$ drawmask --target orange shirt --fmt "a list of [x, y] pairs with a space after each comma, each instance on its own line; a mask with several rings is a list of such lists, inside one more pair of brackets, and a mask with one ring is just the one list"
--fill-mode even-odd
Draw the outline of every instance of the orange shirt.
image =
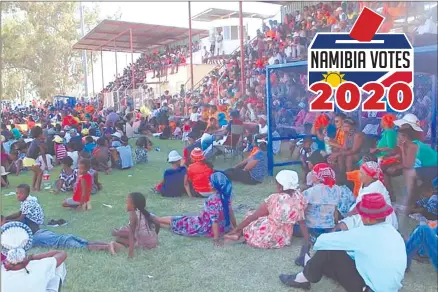
[[328, 16], [327, 23], [328, 25], [332, 25], [337, 23], [337, 21], [335, 17], [331, 16], [329, 18]]
[[192, 184], [194, 190], [199, 193], [205, 193], [212, 192], [212, 190], [210, 182], [210, 176], [213, 172], [213, 170], [207, 167], [208, 166], [201, 162], [194, 162], [188, 167], [187, 174], [188, 179]]
[[337, 143], [343, 146], [344, 144], [345, 138], [345, 134], [343, 130], [341, 129], [337, 129], [336, 136], [335, 138]]
[[85, 202], [87, 202], [90, 200], [92, 185], [92, 181], [93, 179], [91, 174], [88, 173], [84, 175], [81, 175], [78, 177], [75, 190], [74, 189], [73, 200], [76, 202], [81, 202], [82, 192], [82, 186], [81, 184], [82, 180], [85, 180], [85, 188], [86, 186], [85, 195]]
[[346, 171], [347, 180], [352, 181], [354, 184], [353, 193], [355, 197], [357, 197], [359, 193], [361, 187], [360, 176], [360, 170], [353, 170], [355, 171], [347, 172]]

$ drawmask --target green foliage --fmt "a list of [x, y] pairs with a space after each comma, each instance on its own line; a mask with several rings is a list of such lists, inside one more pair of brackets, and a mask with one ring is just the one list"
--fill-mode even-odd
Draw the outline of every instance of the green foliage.
[[[81, 62], [81, 52], [72, 50], [72, 46], [80, 39], [79, 2], [8, 2], [2, 4], [2, 25], [1, 29], [2, 39], [2, 72], [3, 98], [7, 99], [30, 94], [34, 94], [42, 99], [47, 99], [57, 94], [67, 94], [76, 88], [83, 78]], [[99, 6], [84, 7], [85, 30], [89, 32], [98, 22]]]

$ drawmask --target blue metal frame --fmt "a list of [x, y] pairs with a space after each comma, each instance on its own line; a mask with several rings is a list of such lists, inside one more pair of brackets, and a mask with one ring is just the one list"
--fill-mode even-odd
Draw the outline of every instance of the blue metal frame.
[[[300, 135], [287, 137], [273, 137], [272, 121], [273, 117], [272, 109], [271, 82], [270, 84], [271, 70], [274, 69], [281, 69], [294, 67], [307, 66], [308, 64], [307, 60], [305, 61], [299, 61], [291, 63], [268, 65], [266, 68], [266, 103], [268, 126], [268, 140], [267, 147], [268, 169], [268, 175], [273, 177], [274, 167], [300, 164], [302, 161], [293, 161], [277, 163], [274, 163], [273, 144], [274, 141], [291, 139], [299, 139], [304, 137], [304, 135]], [[438, 73], [435, 73], [435, 75], [431, 75], [432, 81], [432, 92], [436, 96], [432, 96], [433, 112], [431, 124], [431, 144], [434, 149], [437, 143], [436, 141], [437, 137], [436, 132], [437, 127], [436, 123], [437, 105], [437, 84], [436, 80]], [[438, 45], [429, 45], [431, 46], [418, 47], [414, 47], [414, 54], [419, 53], [429, 53], [438, 51]], [[334, 111], [338, 112], [337, 107]]]

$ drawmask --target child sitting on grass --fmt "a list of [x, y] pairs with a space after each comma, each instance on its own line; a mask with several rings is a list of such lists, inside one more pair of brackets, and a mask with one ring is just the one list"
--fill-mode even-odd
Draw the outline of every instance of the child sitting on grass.
[[86, 136], [85, 139], [85, 144], [83, 148], [83, 151], [88, 153], [92, 153], [95, 148], [96, 148], [96, 144], [92, 136]]
[[129, 252], [128, 256], [132, 259], [133, 255], [134, 247], [137, 247], [149, 249], [156, 247], [158, 244], [158, 236], [160, 225], [153, 221], [150, 213], [146, 209], [146, 200], [143, 194], [136, 192], [129, 194], [126, 200], [126, 208], [129, 213], [129, 225], [122, 227], [122, 228], [113, 230], [112, 235], [116, 237], [116, 244], [114, 244], [115, 251], [124, 247], [129, 247]]
[[74, 193], [72, 198], [66, 198], [62, 204], [63, 207], [74, 208], [78, 210], [86, 210], [91, 208], [89, 203], [91, 195], [93, 180], [93, 176], [89, 173], [90, 167], [90, 160], [86, 159], [81, 159], [78, 164], [78, 176], [76, 184], [74, 188]]
[[65, 192], [69, 192], [73, 190], [74, 184], [76, 181], [78, 173], [77, 170], [72, 168], [73, 161], [71, 157], [67, 156], [62, 159], [61, 164], [62, 162], [62, 169], [59, 175], [59, 179], [56, 182], [56, 189], [53, 193]]
[[63, 145], [63, 140], [60, 136], [56, 135], [53, 140], [54, 144], [54, 146], [56, 162], [57, 165], [61, 163], [62, 159], [67, 156], [67, 150], [64, 144]]
[[23, 160], [20, 156], [18, 151], [14, 149], [14, 150], [11, 151], [10, 156], [12, 162], [7, 170], [8, 171], [12, 173], [14, 173], [18, 176], [20, 172], [23, 168]]
[[72, 166], [74, 170], [78, 168], [78, 159], [79, 155], [78, 151], [74, 150], [75, 144], [71, 142], [70, 141], [67, 145], [67, 155], [72, 158], [73, 162]]
[[147, 163], [148, 161], [147, 151], [148, 151], [147, 147], [148, 141], [147, 142], [147, 137], [142, 136], [137, 139], [136, 143], [135, 156], [135, 160], [136, 164], [141, 163]]
[[108, 175], [111, 171], [111, 167], [109, 167], [110, 155], [109, 149], [108, 146], [108, 142], [105, 138], [101, 137], [96, 142], [97, 146], [96, 147], [93, 151], [92, 153], [93, 157], [96, 161], [96, 166], [95, 170], [100, 171], [104, 171]]

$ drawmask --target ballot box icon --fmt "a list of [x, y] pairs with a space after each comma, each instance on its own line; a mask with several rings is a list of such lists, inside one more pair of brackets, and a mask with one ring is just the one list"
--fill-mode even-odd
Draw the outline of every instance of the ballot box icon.
[[[404, 33], [370, 33], [366, 27], [359, 27], [355, 25], [350, 33], [317, 33], [308, 49], [308, 89], [316, 94], [316, 100], [312, 101], [311, 110], [316, 111], [326, 110], [330, 111], [334, 110], [333, 101], [341, 110], [348, 111], [357, 110], [361, 104], [364, 111], [387, 111], [387, 104], [394, 110], [400, 112], [408, 110], [414, 101], [412, 91], [414, 78], [414, 49]], [[380, 25], [378, 20], [384, 18], [369, 9], [365, 8], [356, 22], [364, 26], [364, 13], [369, 16], [379, 18], [374, 20], [373, 29], [377, 30]], [[373, 93], [373, 99], [366, 104], [362, 104], [362, 97], [363, 93]]]

